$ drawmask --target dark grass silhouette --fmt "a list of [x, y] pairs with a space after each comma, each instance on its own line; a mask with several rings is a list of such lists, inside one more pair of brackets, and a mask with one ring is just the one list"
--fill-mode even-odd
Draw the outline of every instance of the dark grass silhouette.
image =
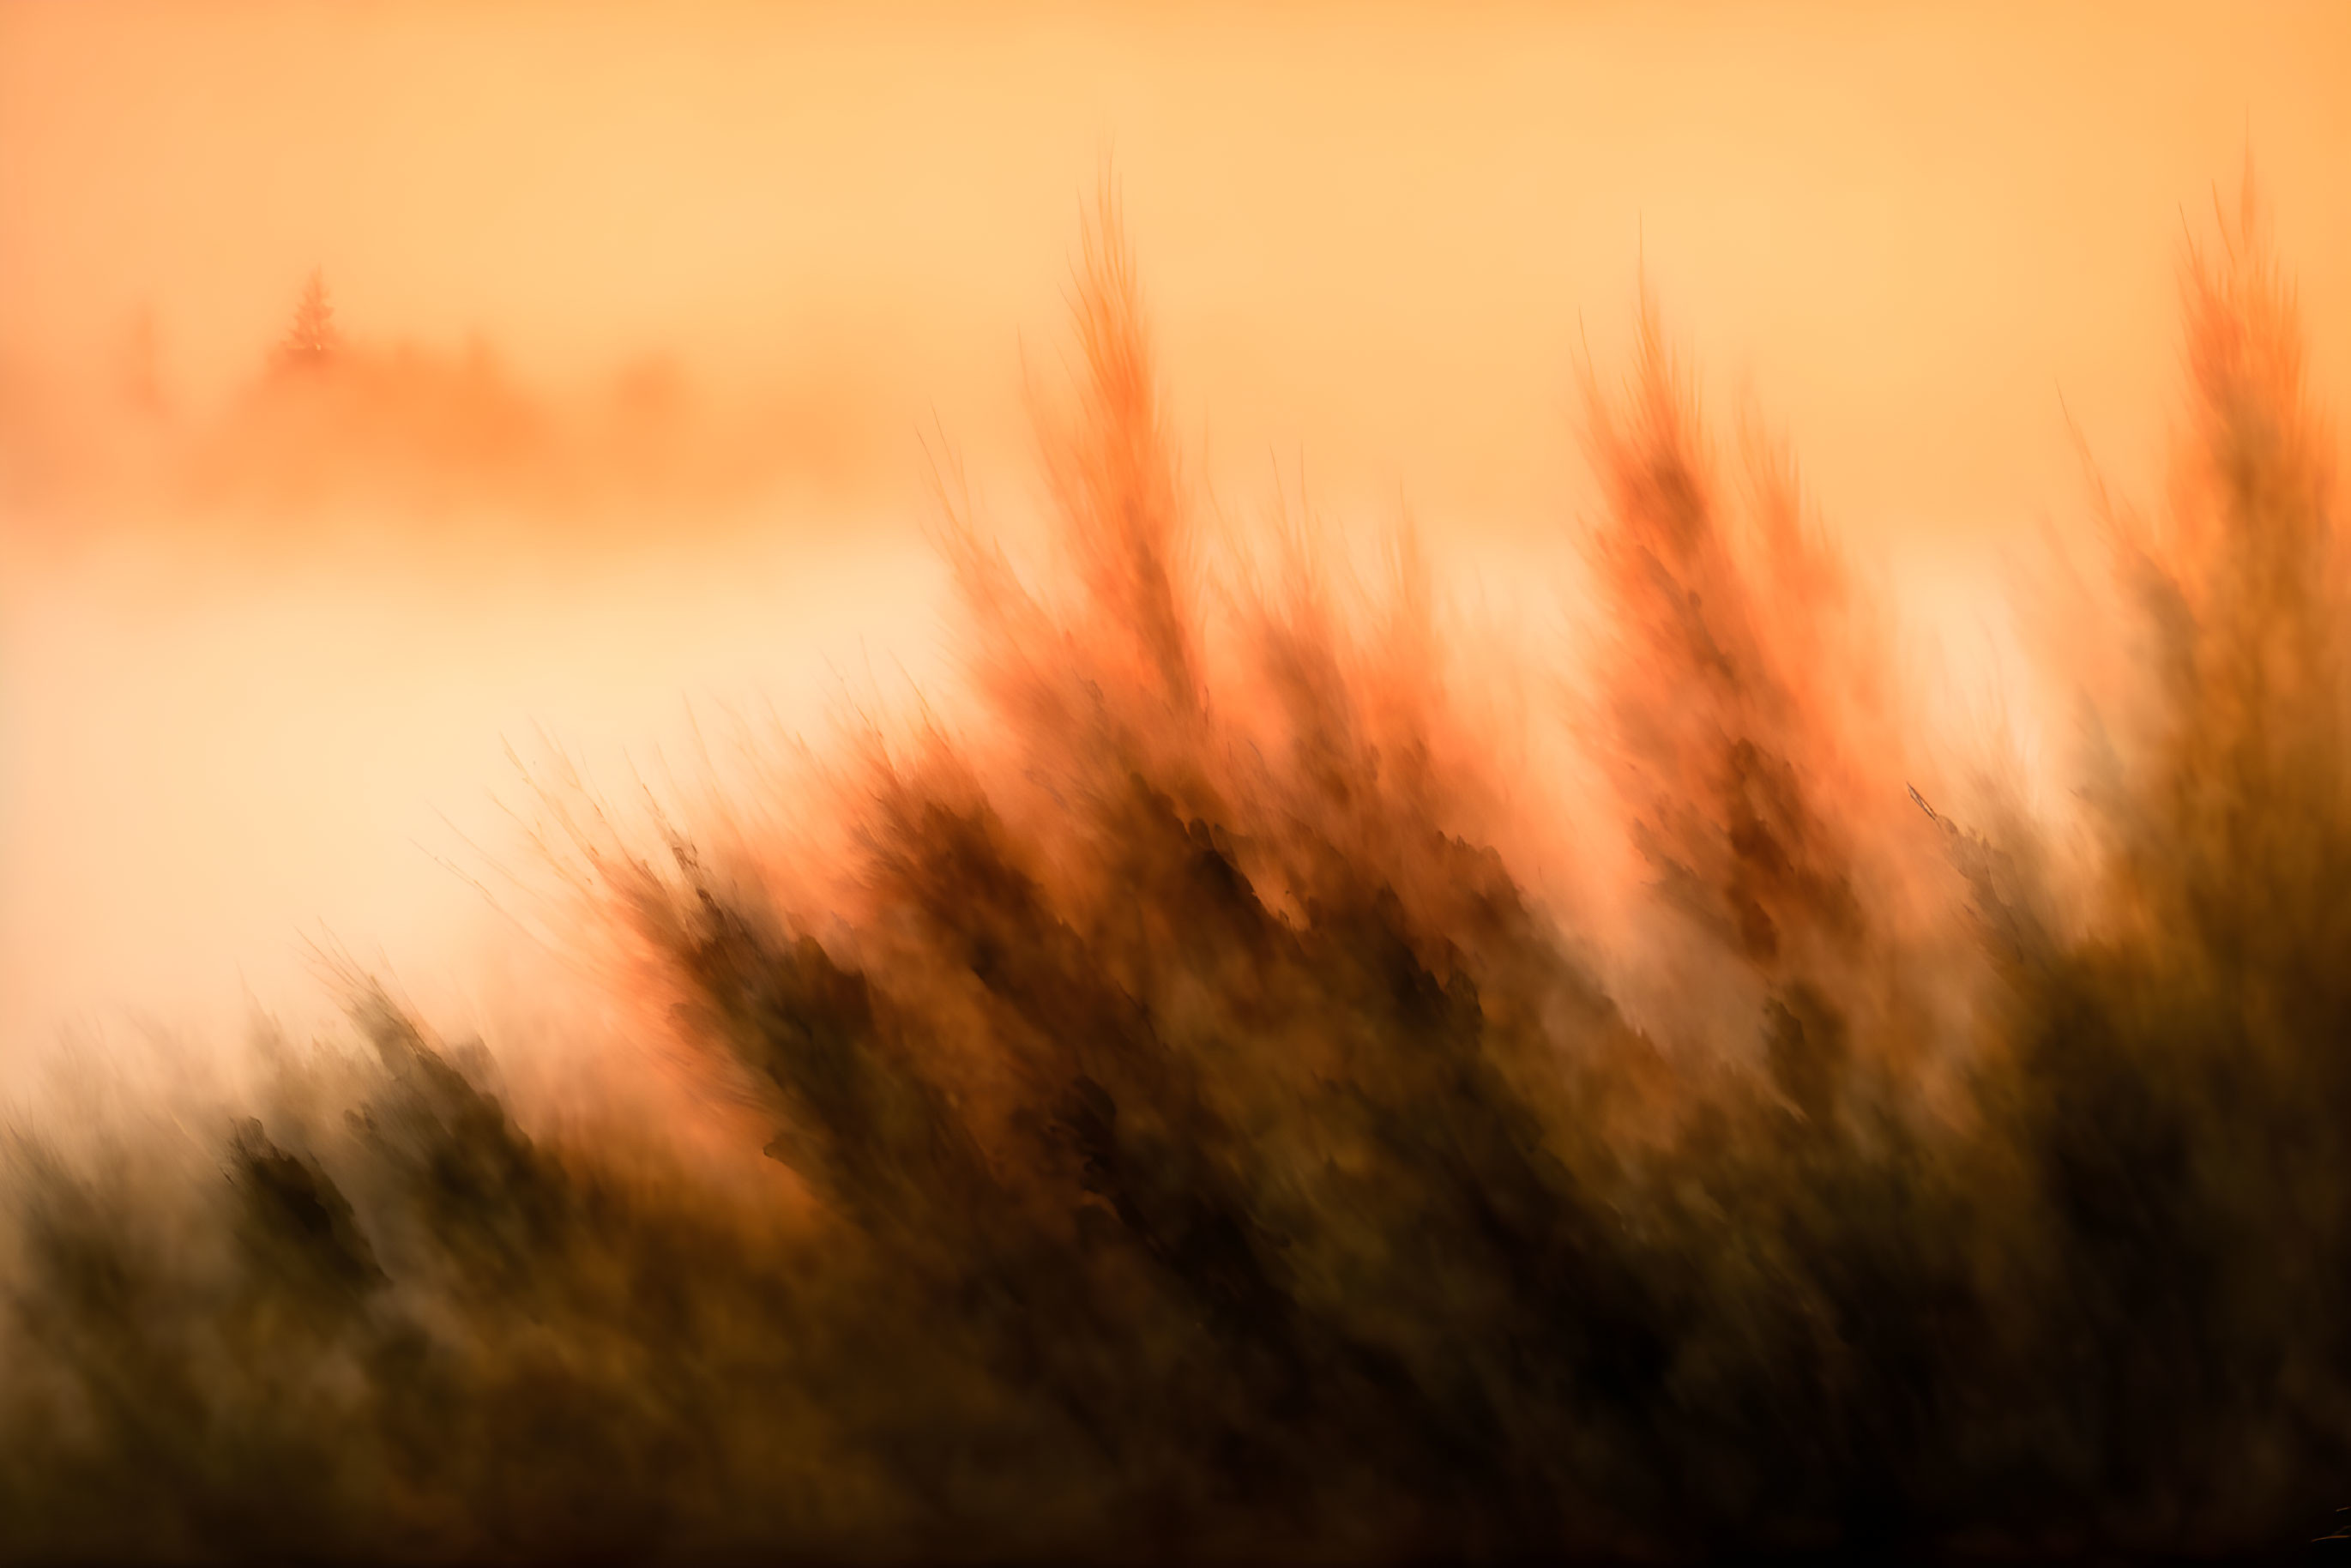
[[[1964, 826], [1906, 786], [1917, 755], [1881, 623], [1809, 526], [1790, 465], [1757, 448], [1743, 487], [1724, 482], [1649, 306], [1625, 390], [1588, 382], [1602, 615], [1601, 805], [1506, 779], [1417, 577], [1357, 604], [1303, 543], [1259, 590], [1216, 589], [1158, 402], [1133, 267], [1108, 205], [1086, 242], [1075, 408], [1047, 437], [1063, 574], [1032, 587], [957, 505], [942, 537], [960, 582], [978, 723], [847, 737], [848, 848], [726, 856], [676, 835], [658, 856], [583, 831], [576, 855], [710, 1084], [752, 1107], [810, 1201], [713, 1179], [622, 1128], [528, 1136], [492, 1092], [492, 1069], [362, 987], [354, 1015], [376, 1061], [290, 1078], [258, 1120], [227, 1115], [210, 1155], [68, 1154], [16, 1135], [0, 1430], [0, 1554], [15, 1559], [1653, 1559], [1812, 1552], [2053, 1557], [2292, 1552], [2351, 1487], [2351, 780], [2346, 773], [2344, 581], [2292, 308], [2248, 202], [2185, 267], [2190, 400], [2165, 524], [2109, 513], [2124, 610], [2078, 626], [2085, 667], [2125, 667], [2087, 795], [2095, 873], [2077, 887], [2021, 808]], [[1515, 849], [1578, 810], [1620, 818], [1646, 885], [1625, 930], [1576, 931]], [[1640, 946], [1678, 1003], [1612, 996], [1603, 956]]]

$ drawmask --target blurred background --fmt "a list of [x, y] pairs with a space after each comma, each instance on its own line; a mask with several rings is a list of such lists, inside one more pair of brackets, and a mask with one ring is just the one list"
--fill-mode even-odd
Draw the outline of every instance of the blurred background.
[[[1351, 532], [1416, 523], [1447, 586], [1477, 614], [1557, 616], [1589, 495], [1577, 440], [1579, 364], [1619, 375], [1645, 272], [1728, 440], [1744, 420], [1793, 446], [1823, 523], [1894, 581], [1920, 641], [1964, 684], [1996, 686], [2016, 644], [2001, 594], [2042, 531], [2088, 526], [2085, 453], [2123, 494], [2155, 498], [2176, 371], [2176, 267], [2183, 234], [2252, 158], [2300, 294], [2320, 382], [2351, 368], [2351, 11], [2340, 6], [775, 6], [68, 5], [0, 4], [0, 1053], [20, 1057], [59, 1037], [232, 1034], [255, 1006], [298, 1017], [320, 1004], [305, 945], [344, 946], [435, 1008], [494, 1012], [504, 924], [468, 877], [525, 852], [500, 806], [523, 793], [509, 757], [561, 746], [610, 787], [694, 767], [714, 716], [774, 714], [792, 727], [951, 677], [930, 550], [935, 465], [959, 463], [991, 523], [1017, 539], [1034, 524], [1029, 391], [1060, 384], [1081, 213], [1106, 178], [1123, 193], [1176, 422], [1210, 515], [1246, 531], [1290, 497]], [[301, 381], [277, 352], [314, 272], [333, 311], [339, 379]]]

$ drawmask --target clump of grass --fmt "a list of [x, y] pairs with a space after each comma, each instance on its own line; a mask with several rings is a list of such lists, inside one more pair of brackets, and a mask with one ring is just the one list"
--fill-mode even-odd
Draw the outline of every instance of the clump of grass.
[[[1510, 852], [1509, 815], [1564, 807], [1497, 775], [1421, 585], [1362, 606], [1302, 543], [1269, 589], [1217, 593], [1160, 404], [1133, 266], [1108, 208], [1087, 238], [1078, 400], [1048, 444], [1064, 570], [1033, 587], [961, 511], [948, 526], [979, 707], [967, 727], [852, 737], [842, 863], [788, 878], [674, 841], [663, 855], [593, 850], [595, 878], [682, 1039], [767, 1121], [765, 1152], [799, 1176], [807, 1207], [724, 1186], [588, 1128], [538, 1139], [402, 1008], [363, 993], [347, 1114], [302, 1101], [223, 1126], [214, 1184], [135, 1161], [82, 1169], [24, 1143], [13, 1166], [8, 1377], [0, 1380], [0, 1546], [12, 1556], [1210, 1557], [1690, 1556], [1779, 1551], [2238, 1552], [2306, 1539], [2351, 1459], [2351, 1160], [2338, 1136], [2351, 1085], [2351, 800], [2346, 796], [2341, 564], [2291, 308], [2249, 205], [2186, 270], [2191, 402], [2168, 526], [2115, 523], [2145, 686], [2116, 723], [2092, 885], [2056, 893], [2034, 828], [1955, 824], [1901, 787], [1908, 737], [1878, 626], [1768, 455], [1729, 488], [1647, 304], [1627, 389], [1591, 392], [1612, 789], [1650, 883], [1626, 931], [1576, 932]], [[1637, 941], [1703, 1008], [1636, 1009], [1613, 996], [1589, 954]]]

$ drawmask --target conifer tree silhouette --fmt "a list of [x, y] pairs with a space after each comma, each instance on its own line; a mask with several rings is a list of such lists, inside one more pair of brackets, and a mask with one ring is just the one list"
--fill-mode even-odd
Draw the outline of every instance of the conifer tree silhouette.
[[297, 303], [288, 331], [277, 350], [276, 362], [282, 369], [307, 370], [322, 368], [336, 360], [342, 343], [320, 270], [313, 269]]

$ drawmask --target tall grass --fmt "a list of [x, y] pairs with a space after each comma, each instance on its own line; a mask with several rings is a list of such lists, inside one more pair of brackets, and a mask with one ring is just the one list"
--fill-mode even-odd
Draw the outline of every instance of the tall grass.
[[[2073, 877], [2021, 807], [1962, 823], [1907, 786], [1928, 746], [1890, 670], [1890, 628], [1824, 541], [1786, 459], [1755, 444], [1727, 478], [1648, 301], [1625, 383], [1588, 380], [1587, 446], [1606, 505], [1587, 537], [1600, 594], [1598, 798], [1521, 776], [1407, 549], [1388, 585], [1364, 591], [1298, 531], [1247, 572], [1216, 571], [1162, 407], [1133, 263], [1108, 204], [1086, 237], [1072, 405], [1044, 422], [1059, 555], [1025, 574], [955, 502], [940, 535], [958, 583], [972, 705], [956, 719], [849, 733], [827, 773], [841, 834], [642, 846], [584, 818], [568, 855], [632, 961], [612, 970], [799, 1190], [721, 1178], [619, 1125], [528, 1135], [494, 1092], [494, 1068], [363, 987], [353, 1015], [372, 1058], [294, 1057], [276, 1094], [201, 1138], [77, 1155], [25, 1129], [11, 1146], [0, 1548], [8, 1556], [1170, 1558], [1668, 1557], [1824, 1549], [2035, 1554], [2245, 1552], [2315, 1534], [2351, 1480], [2351, 776], [2346, 776], [2344, 570], [2292, 304], [2250, 201], [2183, 263], [2188, 381], [2176, 482], [2158, 522], [2107, 507], [2120, 610], [2074, 628], [2081, 670], [2126, 670], [2085, 770], [2093, 873]], [[1620, 928], [1589, 929], [1531, 848], [1620, 832], [1641, 867]], [[1613, 987], [1631, 949], [1663, 986]]]

